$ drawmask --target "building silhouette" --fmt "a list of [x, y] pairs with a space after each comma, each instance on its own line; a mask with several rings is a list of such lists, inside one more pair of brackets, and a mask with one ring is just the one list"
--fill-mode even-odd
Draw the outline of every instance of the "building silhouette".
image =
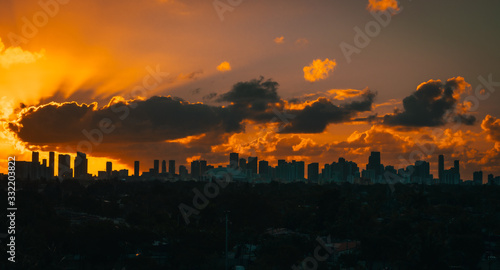
[[248, 158], [247, 169], [251, 170], [252, 175], [253, 174], [257, 174], [258, 162], [258, 158], [256, 157], [250, 157]]
[[138, 161], [134, 161], [134, 175], [135, 177], [139, 177], [140, 175], [140, 162]]
[[308, 164], [307, 169], [308, 167], [308, 171], [307, 173], [308, 177], [308, 181], [311, 182], [315, 183], [318, 182], [319, 178], [319, 163], [310, 163], [312, 164]]
[[58, 176], [66, 179], [68, 178], [72, 178], [73, 176], [73, 172], [71, 168], [70, 169], [71, 159], [70, 155], [60, 154], [58, 156]]
[[473, 172], [473, 182], [476, 184], [481, 185], [483, 182], [483, 172], [481, 171], [477, 171]]
[[229, 158], [229, 166], [234, 168], [238, 167], [239, 163], [238, 164], [239, 160], [239, 154], [237, 153], [230, 153]]
[[74, 177], [77, 178], [87, 178], [88, 176], [88, 159], [86, 158], [86, 154], [81, 152], [77, 152], [74, 162]]
[[162, 171], [160, 171], [164, 174], [168, 173], [167, 172], [166, 166], [166, 162], [164, 159], [162, 162]]
[[441, 183], [443, 180], [444, 164], [444, 155], [439, 155], [438, 160], [438, 178]]
[[113, 168], [112, 170], [113, 165], [112, 167], [112, 162], [108, 162], [110, 161], [106, 162], [106, 173], [108, 178], [111, 178], [112, 176]]
[[156, 175], [159, 174], [159, 160], [154, 160], [153, 173], [154, 174]]
[[169, 160], [169, 172], [171, 175], [175, 175], [175, 160]]
[[55, 153], [53, 152], [49, 152], [49, 177], [51, 178], [55, 176]]

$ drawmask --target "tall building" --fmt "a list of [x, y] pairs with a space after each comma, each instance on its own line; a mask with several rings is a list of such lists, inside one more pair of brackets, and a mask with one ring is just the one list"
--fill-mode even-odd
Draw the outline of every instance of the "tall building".
[[88, 169], [88, 160], [85, 153], [77, 152], [76, 159], [75, 157], [74, 164], [74, 177], [77, 178], [85, 178], [87, 177]]
[[371, 152], [371, 156], [370, 154], [369, 159], [367, 166], [366, 164], [366, 170], [372, 170], [374, 171], [376, 176], [381, 175], [382, 175], [383, 170], [383, 166], [381, 163], [380, 152]]
[[252, 174], [257, 174], [258, 157], [249, 157], [248, 160], [247, 169], [250, 169], [252, 172]]
[[72, 171], [70, 167], [71, 161], [71, 159], [70, 155], [59, 154], [58, 159], [58, 176], [64, 178], [71, 178], [73, 175]]
[[238, 167], [239, 158], [239, 154], [237, 153], [230, 153], [229, 160], [229, 166], [232, 168], [236, 169], [236, 167]]
[[204, 175], [207, 170], [207, 161], [205, 160], [201, 160], [199, 161], [200, 167], [200, 176]]
[[198, 179], [200, 176], [200, 161], [198, 160], [191, 162], [191, 176], [196, 179]]
[[188, 173], [186, 166], [182, 165], [180, 165], [179, 168], [179, 174], [181, 177], [185, 177], [189, 174]]
[[39, 164], [39, 152], [37, 152], [33, 151], [32, 154], [32, 163], [37, 164]]
[[55, 153], [53, 152], [49, 152], [49, 177], [54, 177], [55, 171]]
[[163, 174], [167, 173], [166, 168], [166, 162], [164, 159], [162, 162], [162, 172]]
[[454, 166], [453, 168], [457, 174], [460, 174], [460, 169], [459, 160], [454, 160]]
[[444, 164], [444, 155], [439, 155], [438, 160], [438, 177], [441, 183], [443, 180]]
[[106, 171], [108, 178], [111, 178], [112, 176], [112, 162], [108, 162], [110, 161], [106, 162]]
[[30, 176], [32, 179], [36, 179], [40, 178], [41, 172], [41, 168], [39, 160], [39, 152], [32, 151], [32, 160], [31, 162], [32, 164], [30, 172]]
[[481, 171], [476, 171], [474, 172], [473, 173], [473, 179], [474, 183], [479, 184], [479, 185], [483, 184], [483, 172]]
[[159, 160], [154, 160], [154, 164], [153, 171], [154, 174], [159, 174]]
[[239, 168], [243, 170], [244, 171], [246, 171], [247, 166], [246, 165], [246, 160], [244, 158], [240, 158], [239, 161]]
[[175, 160], [169, 160], [169, 173], [173, 175], [175, 174]]
[[259, 162], [259, 175], [264, 178], [267, 178], [269, 173], [269, 165], [268, 161], [262, 160], [260, 161]]
[[308, 167], [308, 171], [307, 173], [309, 182], [318, 182], [319, 176], [319, 164], [317, 163], [310, 163], [312, 164], [308, 164], [307, 169]]
[[297, 162], [296, 163], [296, 179], [293, 180], [304, 180], [305, 172], [305, 165], [304, 161], [299, 161]]
[[140, 175], [140, 162], [138, 161], [134, 161], [134, 175], [135, 177], [139, 177]]

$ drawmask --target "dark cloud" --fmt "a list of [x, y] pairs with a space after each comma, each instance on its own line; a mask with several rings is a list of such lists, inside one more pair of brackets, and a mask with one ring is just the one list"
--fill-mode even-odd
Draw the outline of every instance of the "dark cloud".
[[202, 97], [203, 101], [207, 101], [207, 102], [212, 100], [213, 99], [217, 96], [217, 93], [213, 92], [211, 93], [210, 93]]
[[[383, 120], [383, 124], [390, 126], [423, 127], [443, 126], [446, 122], [447, 112], [455, 108], [458, 102], [460, 95], [464, 90], [467, 85], [463, 78], [459, 77], [448, 80], [444, 83], [438, 80], [432, 80], [422, 84], [418, 87], [417, 91], [403, 100], [403, 111], [395, 111], [394, 114], [384, 116]], [[454, 120], [462, 120], [466, 124], [472, 124], [476, 121], [474, 116], [454, 115], [457, 116]]]
[[219, 96], [217, 100], [219, 102], [231, 102], [236, 107], [243, 107], [254, 110], [265, 110], [270, 103], [282, 102], [277, 92], [279, 85], [278, 83], [269, 79], [265, 81], [263, 77], [259, 79], [255, 79], [247, 82], [240, 82], [234, 85], [232, 89], [228, 92]]
[[177, 98], [167, 97], [153, 97], [147, 100], [139, 100], [133, 101], [128, 104], [121, 102], [116, 103], [109, 107], [97, 108], [96, 104], [89, 105], [85, 104], [80, 105], [76, 103], [50, 104], [35, 108], [27, 109], [22, 115], [17, 124], [10, 124], [11, 129], [15, 130], [20, 139], [26, 142], [38, 144], [87, 140], [86, 134], [92, 130], [99, 129], [103, 121], [109, 123], [113, 131], [106, 135], [106, 139], [115, 142], [161, 141], [170, 140], [201, 134], [212, 131], [225, 132], [238, 132], [241, 128], [240, 123], [242, 119], [237, 118], [230, 114], [228, 109], [200, 104], [193, 104]]
[[476, 117], [472, 115], [459, 114], [455, 116], [454, 122], [459, 123], [461, 123], [467, 125], [474, 125], [476, 122]]
[[375, 97], [376, 93], [369, 90], [364, 90], [361, 101], [352, 101], [339, 106], [332, 103], [332, 101], [326, 98], [320, 98], [315, 102], [305, 107], [301, 110], [291, 110], [287, 113], [294, 116], [281, 132], [283, 133], [319, 133], [324, 131], [329, 124], [346, 122], [351, 121], [352, 117], [356, 116], [360, 112], [370, 111]]

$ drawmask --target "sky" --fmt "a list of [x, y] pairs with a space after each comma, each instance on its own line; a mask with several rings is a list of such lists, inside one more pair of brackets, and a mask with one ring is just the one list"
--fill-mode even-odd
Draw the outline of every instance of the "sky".
[[257, 156], [275, 166], [278, 159], [330, 163], [342, 156], [364, 168], [371, 151], [380, 151], [383, 164], [403, 168], [421, 159], [431, 162], [431, 171], [437, 178], [437, 156], [444, 154], [446, 168], [453, 166], [453, 160], [460, 160], [462, 179], [471, 180], [473, 171], [483, 170], [485, 174], [500, 175], [500, 53], [499, 18], [500, 2], [491, 0], [470, 1], [390, 0], [327, 1], [279, 0], [268, 1], [226, 0], [205, 1], [177, 0], [105, 1], [47, 0], [37, 1], [4, 1], [0, 14], [0, 129], [1, 172], [6, 172], [7, 158], [15, 155], [17, 160], [31, 160], [31, 151], [41, 151], [41, 158], [48, 158], [48, 150], [75, 155], [76, 151], [85, 152], [89, 158], [89, 173], [105, 170], [105, 161], [113, 161], [115, 168], [132, 168], [135, 160], [141, 160], [141, 170], [146, 171], [153, 166], [153, 160], [176, 160], [178, 165], [188, 165], [192, 160], [203, 159], [214, 165], [227, 165], [229, 152], [240, 152], [240, 157]]

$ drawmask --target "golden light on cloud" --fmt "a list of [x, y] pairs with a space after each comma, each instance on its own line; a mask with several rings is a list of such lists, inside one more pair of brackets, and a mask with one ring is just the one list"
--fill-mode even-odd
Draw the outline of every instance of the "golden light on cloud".
[[393, 14], [400, 10], [399, 4], [398, 4], [397, 0], [369, 0], [369, 3], [367, 7], [368, 10], [373, 12], [376, 11], [389, 11]]
[[231, 66], [229, 62], [225, 61], [223, 62], [219, 65], [217, 66], [217, 70], [221, 72], [231, 71], [229, 70], [231, 70]]
[[363, 94], [363, 92], [362, 90], [350, 89], [332, 89], [327, 92], [330, 94], [331, 94], [333, 99], [338, 100], [343, 100], [359, 96]]
[[44, 52], [43, 50], [37, 53], [33, 53], [28, 51], [23, 50], [21, 47], [8, 47], [6, 50], [4, 43], [0, 40], [0, 63], [3, 68], [8, 68], [12, 65], [16, 64], [25, 63], [25, 64], [34, 62], [38, 59], [44, 56]]
[[284, 36], [280, 36], [282, 37], [276, 37], [274, 40], [275, 43], [278, 44], [283, 44], [284, 42]]
[[334, 59], [330, 61], [327, 57], [325, 60], [317, 59], [312, 62], [309, 66], [305, 66], [303, 69], [304, 73], [304, 79], [311, 82], [315, 82], [315, 81], [328, 78], [330, 72], [333, 71], [336, 65], [336, 61]]

